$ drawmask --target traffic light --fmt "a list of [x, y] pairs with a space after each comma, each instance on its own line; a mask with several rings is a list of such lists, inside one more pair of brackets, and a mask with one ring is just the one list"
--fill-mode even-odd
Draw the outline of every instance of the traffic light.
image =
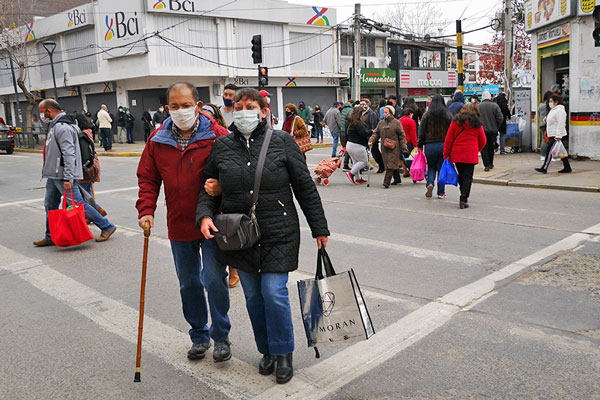
[[252, 44], [252, 56], [253, 62], [254, 64], [258, 64], [262, 63], [262, 35], [254, 35], [251, 42]]
[[259, 66], [258, 69], [258, 81], [259, 87], [264, 87], [268, 86], [268, 68], [263, 66]]
[[388, 48], [388, 53], [390, 58], [389, 69], [394, 70], [398, 70], [400, 66], [399, 61], [399, 53], [398, 46], [396, 45], [390, 45]]
[[592, 14], [594, 22], [593, 38], [595, 47], [600, 47], [600, 6], [596, 6]]

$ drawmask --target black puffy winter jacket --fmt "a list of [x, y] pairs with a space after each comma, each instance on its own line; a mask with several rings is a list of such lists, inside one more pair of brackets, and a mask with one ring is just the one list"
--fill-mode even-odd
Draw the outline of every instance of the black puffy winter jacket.
[[[292, 190], [303, 211], [314, 237], [330, 235], [320, 197], [298, 146], [292, 137], [286, 132], [275, 130], [272, 136], [266, 158], [260, 188], [256, 213], [261, 233], [261, 241], [251, 249], [240, 251], [218, 251], [218, 259], [225, 264], [251, 273], [274, 272], [289, 272], [298, 269], [298, 255], [300, 243], [300, 233], [298, 215], [293, 199]], [[211, 197], [204, 190], [200, 192], [197, 209], [197, 223], [199, 227], [203, 217], [213, 217], [220, 205], [224, 213], [248, 213], [251, 207], [253, 185], [257, 161], [265, 135], [264, 120], [251, 135], [249, 143], [233, 125], [233, 134], [221, 137], [216, 140], [204, 171], [204, 179], [214, 178], [219, 180], [223, 195], [219, 197]]]

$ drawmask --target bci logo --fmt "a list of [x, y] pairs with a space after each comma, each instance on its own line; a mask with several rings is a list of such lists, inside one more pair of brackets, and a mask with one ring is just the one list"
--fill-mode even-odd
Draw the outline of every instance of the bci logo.
[[153, 8], [157, 10], [167, 9], [171, 11], [195, 12], [195, 4], [194, 0], [159, 0], [154, 3]]
[[86, 24], [86, 18], [85, 9], [80, 12], [77, 8], [71, 12], [68, 12], [67, 16], [68, 18], [68, 26], [69, 28], [74, 27], [76, 27], [80, 25]]
[[124, 12], [116, 12], [113, 17], [106, 15], [105, 22], [107, 30], [105, 34], [104, 40], [109, 41], [114, 38], [119, 39], [129, 36], [139, 35], [139, 23], [137, 15], [137, 12], [134, 12], [132, 17], [127, 17]]

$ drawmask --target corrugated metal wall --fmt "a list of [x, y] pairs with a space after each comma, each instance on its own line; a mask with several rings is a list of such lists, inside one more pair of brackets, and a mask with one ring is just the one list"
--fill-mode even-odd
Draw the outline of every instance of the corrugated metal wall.
[[159, 66], [163, 67], [178, 66], [195, 66], [203, 68], [218, 68], [214, 62], [219, 61], [217, 47], [218, 43], [217, 36], [217, 27], [213, 18], [193, 18], [162, 15], [155, 17], [156, 29], [160, 31], [172, 25], [179, 24], [176, 28], [167, 30], [160, 35], [173, 41], [174, 45], [183, 49], [191, 53], [213, 62], [205, 61], [187, 54], [159, 39], [154, 39], [149, 42], [150, 53], [153, 54]]
[[237, 58], [236, 66], [241, 67], [254, 67], [252, 60], [251, 42], [253, 35], [262, 34], [263, 54], [263, 65], [270, 66], [279, 66], [284, 64], [283, 27], [281, 24], [272, 24], [241, 21], [237, 20], [235, 35], [236, 36]]
[[68, 59], [73, 61], [68, 61], [69, 69], [70, 76], [76, 76], [94, 73], [98, 72], [98, 63], [97, 56], [91, 56], [100, 50], [94, 45], [96, 44], [95, 31], [91, 28], [76, 31], [65, 35], [64, 40], [65, 46], [67, 50], [63, 56], [64, 59]]
[[333, 72], [333, 67], [334, 53], [333, 38], [331, 34], [311, 34], [295, 32], [290, 32], [290, 45], [291, 63], [297, 62], [324, 49], [328, 46], [331, 46], [319, 54], [305, 61], [291, 66], [291, 71], [306, 71]]

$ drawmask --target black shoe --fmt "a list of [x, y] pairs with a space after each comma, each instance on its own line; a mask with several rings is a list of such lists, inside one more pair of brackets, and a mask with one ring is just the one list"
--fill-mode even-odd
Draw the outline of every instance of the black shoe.
[[197, 343], [193, 344], [191, 348], [188, 350], [187, 355], [188, 359], [193, 360], [200, 360], [205, 358], [206, 352], [210, 347], [211, 346], [210, 342], [206, 342], [208, 343]]
[[292, 357], [292, 353], [285, 355], [277, 355], [277, 365], [275, 373], [276, 377], [277, 384], [282, 384], [286, 383], [291, 380], [293, 374]]
[[261, 360], [259, 364], [259, 373], [262, 375], [270, 375], [274, 372], [275, 366], [276, 356], [265, 354]]
[[490, 168], [486, 166], [484, 169], [485, 172], [486, 170], [486, 172], [490, 170]]
[[468, 208], [469, 206], [468, 202], [464, 202], [460, 201], [459, 204], [459, 208], [462, 209]]
[[230, 360], [232, 356], [230, 347], [231, 343], [227, 340], [223, 342], [215, 342], [213, 354], [213, 358], [214, 362], [221, 362]]
[[392, 182], [391, 185], [396, 185], [401, 184], [401, 180], [396, 181], [396, 180]]
[[541, 168], [535, 168], [535, 171], [545, 174], [548, 172], [545, 169]]
[[388, 187], [389, 189], [390, 184], [384, 183], [383, 182], [383, 187], [387, 189]]
[[375, 173], [379, 174], [385, 172], [385, 169], [381, 169], [381, 168]]
[[563, 170], [559, 170], [558, 173], [571, 173], [572, 171], [572, 169], [561, 169]]
[[489, 166], [489, 168], [490, 170], [494, 168], [494, 165], [493, 164]]

